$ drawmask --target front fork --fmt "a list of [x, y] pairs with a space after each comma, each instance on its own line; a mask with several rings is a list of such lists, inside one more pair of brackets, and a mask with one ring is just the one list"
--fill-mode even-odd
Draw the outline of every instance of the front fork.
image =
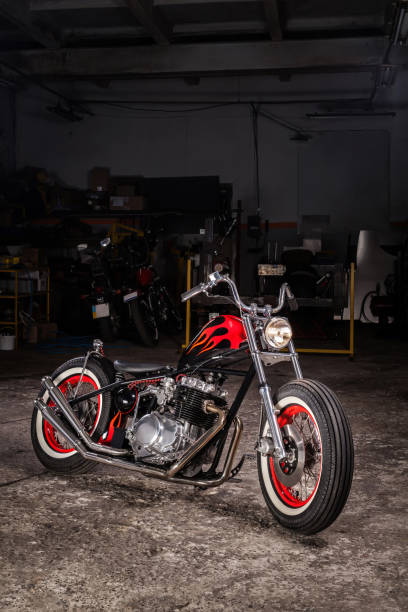
[[[259, 381], [259, 391], [264, 405], [271, 433], [274, 448], [270, 449], [266, 447], [258, 450], [271, 454], [279, 459], [285, 458], [286, 454], [279, 425], [278, 422], [272, 397], [271, 388], [267, 382], [264, 367], [259, 349], [256, 340], [255, 332], [251, 322], [251, 318], [243, 313], [242, 318], [245, 329], [252, 358]], [[302, 374], [296, 352], [294, 346], [292, 339], [288, 345], [289, 355], [295, 371], [296, 378], [301, 379]]]

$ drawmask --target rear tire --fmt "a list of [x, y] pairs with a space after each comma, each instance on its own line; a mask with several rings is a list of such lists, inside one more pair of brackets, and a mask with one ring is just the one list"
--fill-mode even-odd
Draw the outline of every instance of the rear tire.
[[[275, 407], [280, 410], [278, 420], [287, 454], [287, 459], [279, 461], [269, 456], [258, 454], [258, 473], [262, 492], [269, 509], [278, 521], [285, 527], [306, 534], [314, 534], [328, 527], [338, 516], [346, 503], [352, 482], [354, 450], [349, 423], [335, 394], [322, 384], [311, 380], [299, 380], [288, 383], [279, 389], [275, 398]], [[261, 436], [269, 436], [269, 426], [264, 414], [261, 426]]]
[[161, 286], [159, 289], [159, 308], [166, 314], [162, 315], [163, 326], [168, 333], [177, 333], [182, 331], [183, 327], [183, 321], [181, 316], [176, 307], [165, 286]]
[[[41, 463], [50, 471], [60, 474], [76, 474], [89, 472], [96, 467], [96, 463], [84, 459], [78, 452], [71, 448], [67, 442], [44, 418], [41, 412], [36, 407], [33, 412], [31, 426], [31, 437], [34, 450]], [[98, 441], [101, 435], [106, 430], [110, 414], [111, 400], [111, 393], [104, 393], [76, 405], [75, 411], [94, 441]], [[69, 360], [54, 371], [51, 377], [56, 385], [60, 388], [67, 397], [71, 397], [79, 382], [84, 362], [84, 357]], [[86, 366], [79, 393], [85, 393], [103, 387], [111, 382], [105, 372], [100, 365], [91, 359]], [[48, 397], [48, 392], [42, 387], [39, 397], [52, 406]]]
[[148, 302], [144, 299], [135, 300], [130, 303], [130, 315], [134, 326], [142, 343], [143, 344], [148, 347], [152, 347], [158, 344], [159, 332], [157, 323], [153, 312]]
[[115, 308], [110, 303], [110, 316], [96, 319], [98, 337], [99, 337], [105, 342], [113, 342], [119, 338], [120, 330], [120, 320]]

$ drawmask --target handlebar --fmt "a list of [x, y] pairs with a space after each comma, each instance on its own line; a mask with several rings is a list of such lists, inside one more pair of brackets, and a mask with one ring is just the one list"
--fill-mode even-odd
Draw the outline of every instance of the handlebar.
[[298, 303], [288, 284], [286, 282], [286, 294], [288, 305], [291, 311], [297, 311], [298, 309]]
[[202, 292], [206, 291], [206, 283], [202, 283], [181, 294], [181, 301], [184, 302], [192, 298]]
[[208, 290], [214, 288], [218, 283], [224, 282], [228, 284], [231, 291], [233, 301], [240, 310], [251, 314], [265, 317], [269, 317], [283, 309], [286, 299], [291, 310], [297, 310], [298, 306], [297, 302], [288, 284], [284, 283], [281, 285], [278, 300], [278, 305], [273, 309], [269, 304], [261, 308], [255, 304], [248, 305], [243, 303], [240, 298], [237, 287], [232, 279], [227, 275], [223, 275], [218, 272], [214, 272], [209, 275], [209, 281], [206, 283], [202, 283], [181, 294], [181, 301], [184, 302], [201, 293], [208, 295]]

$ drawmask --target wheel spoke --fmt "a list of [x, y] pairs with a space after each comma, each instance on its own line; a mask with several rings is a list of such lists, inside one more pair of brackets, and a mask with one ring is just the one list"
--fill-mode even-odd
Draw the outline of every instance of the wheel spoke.
[[[288, 415], [283, 426], [284, 441], [287, 453], [285, 461], [275, 466], [277, 479], [281, 482], [281, 495], [288, 504], [297, 506], [305, 504], [313, 494], [318, 484], [320, 476], [321, 457], [320, 436], [313, 418], [305, 408], [298, 406], [288, 410]], [[293, 478], [297, 474], [297, 484], [292, 484]], [[291, 484], [285, 485], [285, 481]]]
[[[98, 411], [99, 400], [90, 399], [83, 402], [79, 403], [74, 410], [78, 418], [86, 430], [89, 432], [91, 431], [96, 419]], [[72, 450], [68, 441], [56, 430], [47, 422], [45, 426], [48, 436], [54, 449], [61, 449], [62, 452]], [[68, 400], [73, 397], [78, 387], [78, 381], [74, 382], [69, 380], [60, 385], [60, 389]], [[83, 380], [79, 386], [80, 395], [94, 390], [95, 386], [90, 382]]]

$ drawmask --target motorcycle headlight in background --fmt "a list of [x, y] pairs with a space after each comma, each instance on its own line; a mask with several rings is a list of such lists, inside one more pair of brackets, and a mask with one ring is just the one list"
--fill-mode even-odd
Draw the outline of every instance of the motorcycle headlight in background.
[[281, 349], [286, 347], [292, 338], [292, 329], [287, 319], [282, 317], [273, 317], [266, 325], [264, 329], [264, 338], [269, 346], [276, 349]]

